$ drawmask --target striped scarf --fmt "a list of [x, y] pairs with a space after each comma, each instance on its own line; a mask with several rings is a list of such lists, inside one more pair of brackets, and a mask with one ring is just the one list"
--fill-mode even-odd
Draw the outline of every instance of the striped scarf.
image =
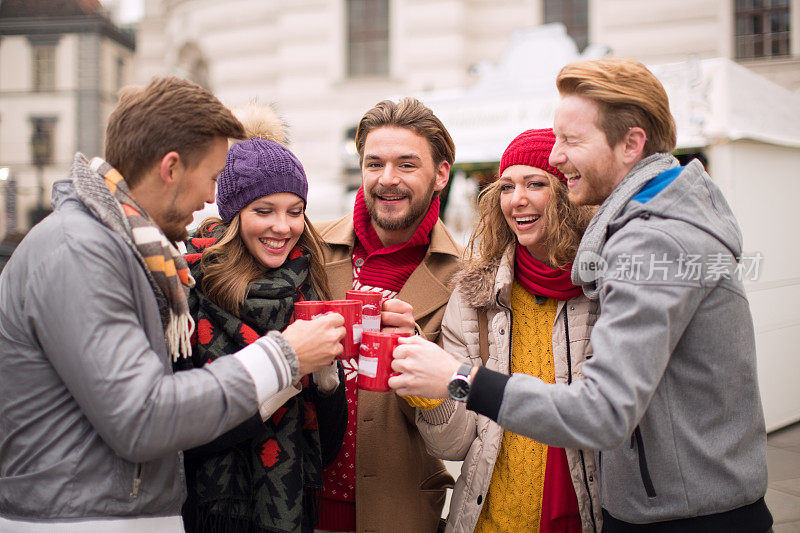
[[190, 288], [195, 285], [185, 260], [174, 244], [169, 241], [158, 226], [135, 199], [130, 194], [127, 184], [120, 173], [101, 158], [93, 158], [89, 165], [96, 174], [78, 176], [73, 181], [78, 195], [91, 213], [110, 229], [118, 234], [130, 245], [145, 271], [158, 302], [169, 351], [174, 361], [191, 355], [190, 337], [194, 329], [194, 321], [190, 315], [187, 301]]

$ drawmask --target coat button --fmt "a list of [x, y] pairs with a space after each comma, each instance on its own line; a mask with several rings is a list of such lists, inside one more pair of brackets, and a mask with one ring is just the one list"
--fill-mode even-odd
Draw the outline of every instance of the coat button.
[[355, 262], [355, 265], [357, 268], [361, 268], [362, 267], [364, 263], [364, 259], [362, 258], [358, 258]]
[[570, 308], [571, 311], [574, 311], [575, 309], [575, 307], [571, 305]]
[[481, 505], [481, 504], [483, 500], [482, 495], [479, 495], [477, 499], [477, 504], [480, 505]]
[[500, 335], [504, 335], [505, 334], [505, 330], [504, 329], [500, 329], [499, 331]]
[[593, 476], [590, 475], [588, 478], [589, 483], [590, 482], [593, 482]]

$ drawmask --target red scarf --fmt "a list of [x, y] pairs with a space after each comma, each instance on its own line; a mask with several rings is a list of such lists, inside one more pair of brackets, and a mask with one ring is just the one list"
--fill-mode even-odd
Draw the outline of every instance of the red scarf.
[[440, 202], [438, 196], [434, 198], [427, 213], [410, 239], [402, 243], [384, 247], [371, 223], [371, 218], [366, 206], [362, 186], [356, 195], [353, 217], [354, 228], [357, 239], [353, 252], [353, 261], [363, 260], [357, 280], [362, 284], [399, 292], [411, 274], [424, 258], [430, 242], [430, 234], [438, 219]]
[[565, 301], [582, 294], [582, 289], [571, 282], [572, 262], [562, 268], [552, 268], [532, 256], [526, 248], [517, 243], [515, 257], [515, 278], [529, 293], [546, 297], [561, 301]]

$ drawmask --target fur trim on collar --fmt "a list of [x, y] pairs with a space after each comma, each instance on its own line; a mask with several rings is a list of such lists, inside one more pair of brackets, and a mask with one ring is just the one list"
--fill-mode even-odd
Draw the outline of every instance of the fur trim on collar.
[[489, 263], [478, 267], [472, 266], [466, 266], [454, 275], [452, 279], [453, 286], [462, 294], [463, 302], [470, 307], [478, 309], [486, 309], [495, 306], [494, 297], [496, 276], [500, 264], [500, 260], [496, 260]]

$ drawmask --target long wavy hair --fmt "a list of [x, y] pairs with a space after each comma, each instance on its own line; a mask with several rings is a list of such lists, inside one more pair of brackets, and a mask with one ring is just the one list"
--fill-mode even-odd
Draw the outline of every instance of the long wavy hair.
[[[544, 211], [546, 256], [545, 261], [550, 267], [563, 268], [574, 260], [583, 234], [597, 208], [586, 206], [577, 206], [569, 202], [567, 189], [556, 176], [546, 173], [549, 179], [550, 197]], [[467, 269], [480, 269], [499, 261], [507, 248], [516, 241], [516, 236], [506, 221], [500, 206], [500, 182], [496, 180], [482, 191], [478, 199], [478, 211], [479, 219], [468, 246]]]
[[[204, 273], [201, 287], [205, 296], [233, 315], [239, 317], [239, 311], [247, 296], [250, 284], [264, 275], [270, 269], [260, 263], [248, 250], [240, 235], [240, 213], [236, 213], [217, 242], [205, 249], [201, 256], [201, 267]], [[299, 239], [297, 244], [310, 254], [309, 282], [321, 299], [331, 300], [331, 294], [324, 266], [324, 243], [304, 213], [304, 230]], [[199, 236], [208, 236], [214, 226], [220, 224], [225, 227], [221, 219], [213, 217], [205, 220], [197, 232]]]

